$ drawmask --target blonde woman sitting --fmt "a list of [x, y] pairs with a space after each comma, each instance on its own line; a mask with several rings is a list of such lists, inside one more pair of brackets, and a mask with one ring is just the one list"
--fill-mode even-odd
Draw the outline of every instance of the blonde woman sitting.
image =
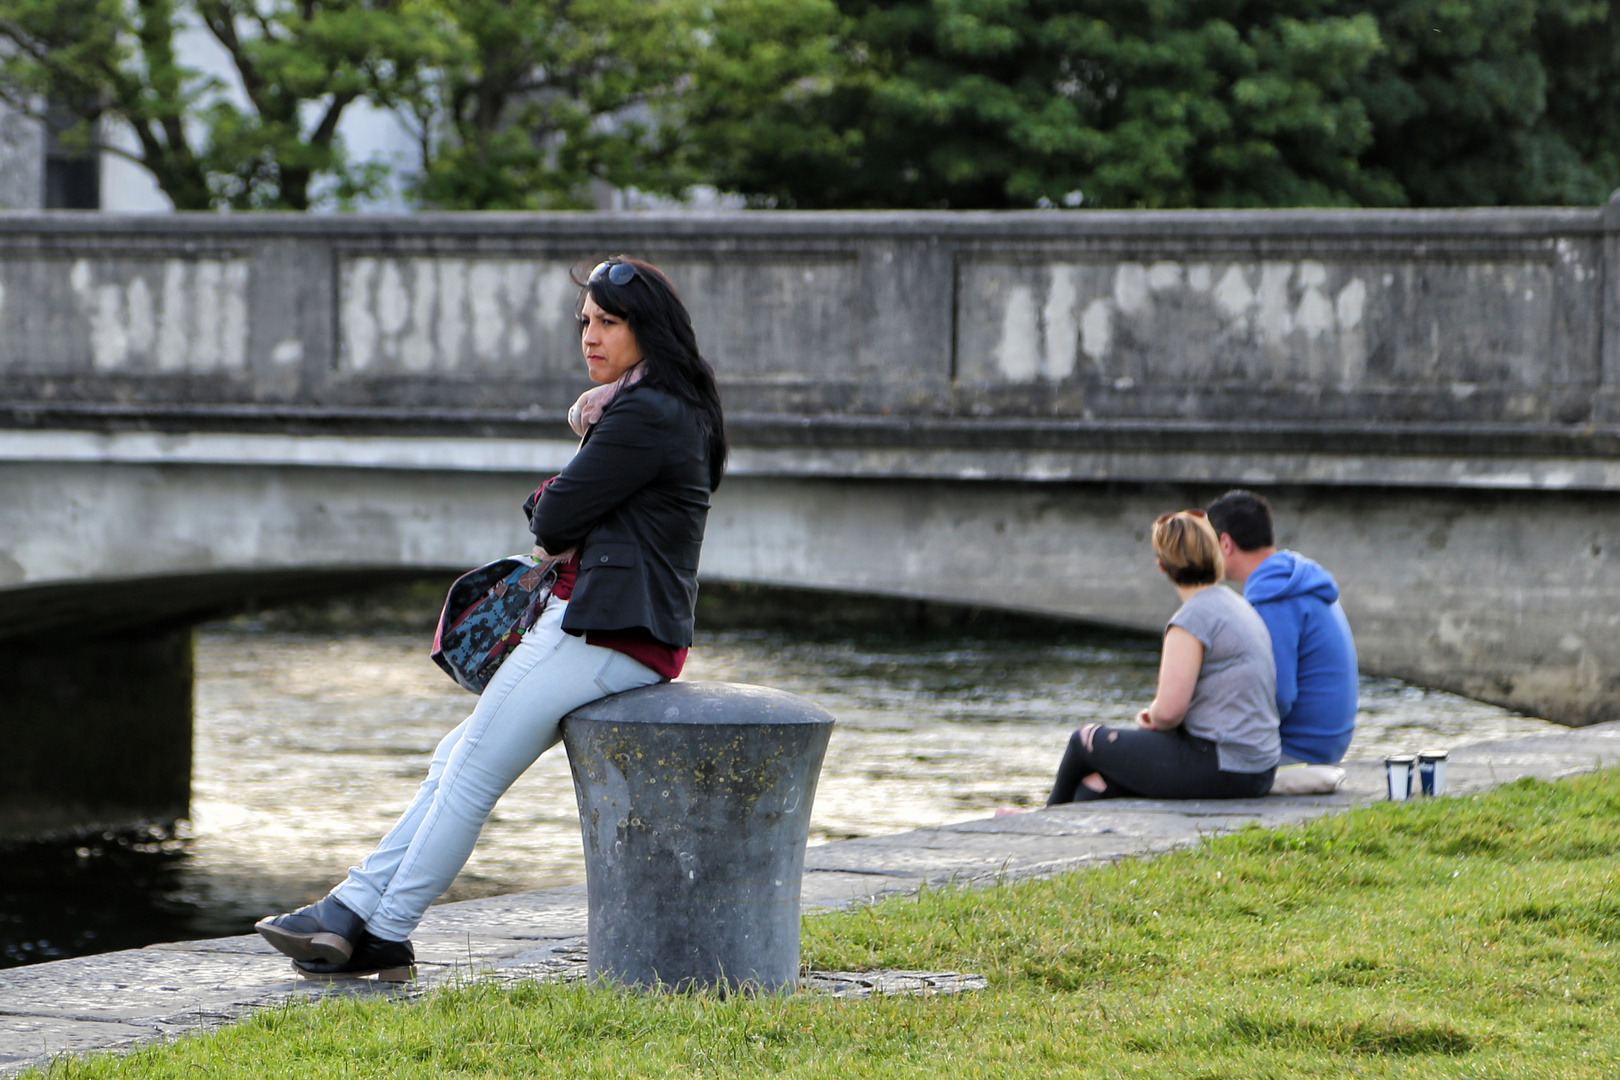
[[1201, 510], [1189, 510], [1161, 516], [1153, 525], [1152, 542], [1158, 564], [1183, 601], [1165, 632], [1157, 692], [1151, 704], [1136, 716], [1136, 729], [1088, 724], [1073, 733], [1047, 805], [1125, 796], [1186, 799], [1258, 797], [1269, 793], [1279, 756], [1279, 720], [1275, 702], [1275, 666], [1267, 627], [1251, 605], [1234, 591], [1218, 586], [1225, 570], [1217, 536]]

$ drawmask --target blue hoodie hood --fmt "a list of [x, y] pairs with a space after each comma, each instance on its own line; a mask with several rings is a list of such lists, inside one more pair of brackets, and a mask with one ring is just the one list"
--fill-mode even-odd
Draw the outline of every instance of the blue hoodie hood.
[[1313, 595], [1329, 605], [1339, 598], [1339, 589], [1331, 574], [1312, 559], [1284, 548], [1261, 563], [1244, 583], [1243, 594], [1252, 605], [1298, 596]]

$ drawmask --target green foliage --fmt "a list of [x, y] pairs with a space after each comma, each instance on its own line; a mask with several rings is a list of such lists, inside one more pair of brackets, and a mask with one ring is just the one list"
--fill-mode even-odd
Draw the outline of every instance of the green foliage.
[[[10, 46], [0, 64], [0, 97], [19, 110], [37, 115], [44, 100], [79, 120], [70, 137], [88, 145], [104, 121], [125, 126], [134, 134], [136, 149], [103, 144], [147, 167], [178, 209], [306, 209], [321, 197], [339, 202], [371, 189], [381, 175], [375, 166], [349, 164], [337, 135], [337, 124], [347, 107], [363, 98], [390, 105], [401, 74], [422, 60], [426, 23], [411, 0], [49, 0], [0, 0], [0, 39]], [[232, 59], [240, 94], [178, 59], [175, 39], [186, 26], [205, 28]]]
[[1421, 206], [1599, 203], [1620, 183], [1620, 5], [1603, 0], [1487, 0], [1465, 4], [1452, 0], [1347, 0], [1349, 8], [1376, 19], [1388, 47], [1356, 81], [1355, 92], [1365, 104], [1376, 135], [1363, 160], [1367, 167], [1391, 178], [1404, 195], [1399, 201]]
[[[344, 204], [378, 190], [384, 166], [348, 161], [336, 128], [349, 106], [363, 100], [398, 113], [416, 133], [424, 165], [408, 184], [423, 205], [457, 210], [588, 207], [594, 183], [678, 195], [696, 182], [743, 194], [752, 205], [813, 208], [1221, 207], [1595, 203], [1620, 184], [1620, 0], [822, 0], [0, 0], [0, 99], [37, 116], [49, 105], [82, 121], [67, 139], [88, 145], [107, 122], [134, 132], [135, 148], [109, 146], [146, 166], [178, 208], [305, 208], [320, 202]], [[233, 63], [229, 86], [182, 62], [176, 38], [204, 27]]]
[[1620, 187], [1620, 4], [1612, 0], [1570, 0], [1559, 7], [1560, 17], [1537, 19], [1535, 48], [1549, 79], [1545, 114], [1541, 127], [1554, 131], [1581, 165], [1570, 170], [1569, 198], [1545, 201], [1590, 202], [1605, 199], [1612, 190]]
[[659, 141], [652, 108], [669, 98], [698, 51], [696, 0], [439, 0], [445, 27], [444, 50], [414, 89], [408, 111], [414, 117], [426, 164], [414, 187], [426, 205], [451, 209], [528, 209], [590, 206], [592, 179], [622, 187], [677, 188], [669, 148]]
[[[666, 138], [680, 144], [687, 170], [683, 180], [706, 182], [724, 190], [739, 191], [761, 206], [777, 196], [768, 190], [775, 175], [792, 175], [798, 186], [815, 190], [830, 184], [859, 150], [864, 134], [855, 128], [838, 129], [811, 119], [826, 97], [843, 93], [838, 80], [844, 73], [841, 54], [850, 25], [833, 0], [717, 0], [703, 31], [704, 46], [696, 55], [690, 80], [665, 111]], [[830, 190], [828, 199], [814, 205], [838, 205]]]
[[[1620, 180], [1620, 5], [1607, 0], [1310, 0], [1286, 5], [1269, 0], [839, 0], [835, 14], [823, 3], [804, 48], [785, 60], [801, 77], [781, 92], [726, 95], [699, 72], [686, 119], [720, 186], [746, 192], [756, 204], [805, 207], [1254, 207], [1300, 205], [1442, 205], [1600, 201]], [[728, 65], [744, 62], [763, 38], [745, 31], [713, 43]]]
[[811, 996], [641, 995], [570, 985], [471, 985], [431, 993], [417, 1003], [346, 999], [272, 1009], [214, 1033], [136, 1052], [57, 1062], [48, 1075], [73, 1078], [446, 1077], [768, 1077], [1108, 1076], [1241, 1077], [1611, 1077], [1620, 1060], [1620, 771], [1552, 784], [1524, 780], [1478, 798], [1379, 804], [1293, 829], [1244, 831], [1183, 851], [1039, 880], [975, 889], [946, 888], [804, 920], [804, 959], [820, 969], [897, 968], [985, 972], [989, 990], [951, 997], [838, 1001]]
[[1371, 141], [1370, 124], [1349, 88], [1382, 47], [1373, 18], [1327, 14], [1321, 3], [1280, 6], [1229, 0], [843, 0], [841, 49], [812, 92], [773, 101], [756, 122], [807, 133], [801, 144], [754, 154], [750, 146], [728, 161], [721, 182], [778, 205], [989, 208], [1046, 205], [1135, 206], [1337, 204], [1391, 197], [1386, 184], [1361, 172], [1356, 158]]

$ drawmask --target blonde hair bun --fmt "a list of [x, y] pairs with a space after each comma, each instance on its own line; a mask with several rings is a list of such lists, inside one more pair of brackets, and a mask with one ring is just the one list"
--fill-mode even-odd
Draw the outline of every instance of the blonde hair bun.
[[1201, 510], [1183, 510], [1161, 516], [1153, 523], [1152, 542], [1155, 555], [1172, 581], [1179, 585], [1204, 585], [1218, 583], [1224, 575], [1224, 562], [1217, 534]]

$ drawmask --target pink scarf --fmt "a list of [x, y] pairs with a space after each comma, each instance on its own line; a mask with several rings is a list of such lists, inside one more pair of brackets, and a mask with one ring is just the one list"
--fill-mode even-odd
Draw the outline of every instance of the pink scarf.
[[575, 434], [583, 437], [592, 425], [596, 423], [619, 392], [637, 383], [643, 375], [643, 367], [638, 363], [613, 382], [594, 387], [582, 394], [568, 411], [568, 421]]

